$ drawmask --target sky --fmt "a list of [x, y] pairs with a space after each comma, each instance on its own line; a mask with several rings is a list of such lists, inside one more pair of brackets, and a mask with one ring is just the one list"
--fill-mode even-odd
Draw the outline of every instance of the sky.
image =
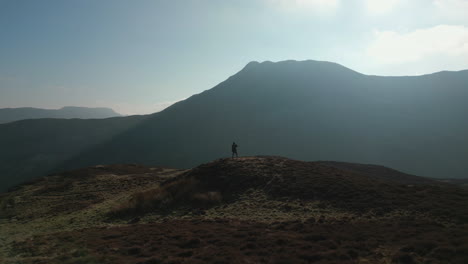
[[468, 69], [468, 0], [208, 0], [13, 0], [0, 0], [0, 108], [21, 107], [59, 108], [65, 106], [110, 107], [124, 115], [147, 114], [159, 111], [172, 104], [215, 86], [240, 70], [250, 61], [319, 60], [336, 62], [361, 73], [375, 75], [420, 75], [439, 71]]

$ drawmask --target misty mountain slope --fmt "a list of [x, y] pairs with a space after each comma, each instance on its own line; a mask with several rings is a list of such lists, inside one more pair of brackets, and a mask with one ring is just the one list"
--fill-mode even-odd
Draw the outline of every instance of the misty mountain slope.
[[6, 123], [21, 120], [28, 119], [51, 118], [63, 118], [67, 119], [71, 118], [92, 119], [97, 119], [115, 117], [121, 116], [113, 110], [109, 108], [98, 108], [76, 107], [68, 107], [64, 107], [60, 109], [45, 109], [25, 107], [26, 108], [6, 108], [0, 109], [0, 123]]
[[468, 71], [454, 72], [442, 72], [423, 76], [405, 77], [383, 77], [363, 75], [334, 63], [311, 61], [286, 61], [280, 62], [249, 63], [244, 69], [213, 88], [176, 104], [161, 112], [153, 115], [137, 126], [106, 143], [68, 161], [62, 168], [92, 165], [98, 162], [113, 163], [134, 162], [187, 168], [212, 159], [230, 155], [230, 145], [233, 140], [239, 144], [240, 155], [279, 155], [305, 160], [330, 160], [378, 164], [392, 167], [412, 174], [439, 177], [467, 177], [468, 166], [468, 124], [466, 120], [468, 92]]
[[0, 191], [5, 191], [7, 188], [35, 177], [42, 176], [48, 173], [59, 164], [77, 154], [86, 150], [92, 146], [109, 139], [118, 134], [134, 126], [146, 117], [144, 116], [133, 116], [104, 119], [83, 120], [79, 119], [68, 120], [62, 119], [48, 119], [26, 120], [9, 123], [0, 125]]

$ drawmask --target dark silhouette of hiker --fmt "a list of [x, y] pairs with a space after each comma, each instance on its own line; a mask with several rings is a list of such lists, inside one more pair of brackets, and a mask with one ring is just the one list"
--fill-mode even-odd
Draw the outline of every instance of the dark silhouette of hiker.
[[237, 158], [238, 156], [237, 149], [238, 145], [234, 142], [233, 141], [232, 148], [232, 157], [233, 159], [235, 154]]

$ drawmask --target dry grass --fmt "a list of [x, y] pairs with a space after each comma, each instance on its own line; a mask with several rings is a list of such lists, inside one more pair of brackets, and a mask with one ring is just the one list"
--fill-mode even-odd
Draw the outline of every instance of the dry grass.
[[159, 211], [165, 211], [181, 205], [193, 207], [205, 208], [222, 203], [222, 194], [218, 191], [203, 191], [199, 189], [200, 182], [192, 178], [180, 178], [157, 187], [133, 194], [129, 200], [121, 204], [110, 212], [110, 216], [123, 217], [132, 216], [149, 212], [156, 210]]
[[3, 195], [0, 199], [0, 209], [13, 217], [0, 219], [0, 262], [11, 263], [101, 263], [232, 263], [236, 260], [240, 263], [422, 263], [468, 263], [466, 208], [468, 192], [446, 185], [407, 185], [379, 180], [315, 163], [306, 163], [278, 158], [241, 158], [216, 161], [187, 171], [169, 170], [155, 171], [151, 169], [133, 174], [115, 174], [111, 171], [89, 177], [72, 177], [74, 183], [66, 191], [61, 175], [32, 185], [23, 186], [21, 190]]
[[[135, 174], [124, 174], [133, 170], [135, 166], [120, 166], [107, 166], [106, 174], [94, 172], [97, 170], [90, 170], [91, 174], [74, 177], [68, 174], [48, 176], [29, 184], [24, 184], [12, 191], [0, 195], [0, 263], [10, 263], [5, 260], [9, 255], [13, 241], [24, 241], [38, 234], [52, 233], [94, 227], [117, 225], [125, 222], [119, 220], [108, 223], [107, 212], [129, 198], [133, 193], [153, 188], [161, 182], [180, 174], [183, 170], [152, 168], [146, 168], [136, 167]], [[68, 189], [54, 188], [67, 181], [72, 181]], [[15, 260], [15, 255], [11, 263], [28, 263], [23, 259]], [[49, 254], [45, 253], [40, 258]], [[117, 172], [112, 171], [116, 167]], [[123, 170], [128, 167], [127, 171]]]

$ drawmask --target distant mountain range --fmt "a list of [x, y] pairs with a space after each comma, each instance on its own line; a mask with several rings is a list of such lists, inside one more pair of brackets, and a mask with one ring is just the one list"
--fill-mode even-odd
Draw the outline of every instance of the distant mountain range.
[[51, 118], [56, 118], [69, 119], [73, 118], [88, 119], [95, 119], [115, 117], [121, 116], [113, 110], [109, 108], [98, 108], [76, 107], [69, 106], [58, 109], [46, 109], [25, 107], [23, 108], [6, 108], [0, 109], [0, 123], [6, 123], [21, 120], [28, 119]]
[[8, 124], [0, 125], [0, 173], [3, 186], [10, 186], [29, 178], [53, 171], [102, 164], [135, 162], [144, 164], [188, 168], [207, 161], [230, 155], [230, 146], [233, 140], [239, 144], [239, 155], [280, 155], [302, 160], [330, 160], [384, 165], [416, 175], [445, 178], [468, 177], [468, 122], [466, 118], [468, 111], [468, 71], [442, 72], [422, 76], [386, 77], [364, 75], [334, 63], [314, 61], [285, 61], [281, 62], [252, 62], [239, 72], [213, 88], [177, 103], [163, 111], [147, 116], [113, 118], [109, 120], [29, 120]]

